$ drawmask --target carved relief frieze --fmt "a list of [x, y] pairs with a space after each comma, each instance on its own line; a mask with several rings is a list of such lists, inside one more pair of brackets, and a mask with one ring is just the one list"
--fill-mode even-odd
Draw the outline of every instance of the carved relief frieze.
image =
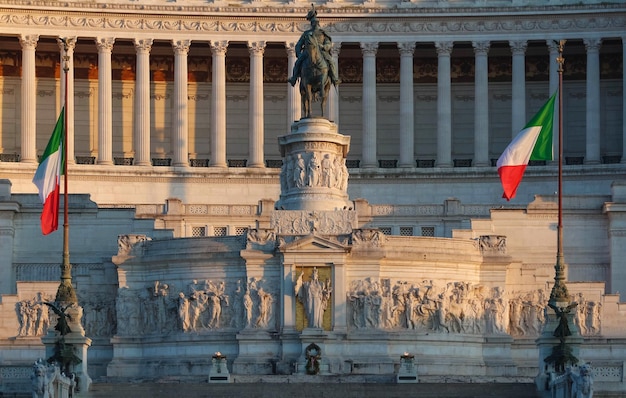
[[287, 155], [284, 160], [282, 165], [280, 177], [281, 183], [281, 192], [284, 194], [292, 190], [296, 190], [308, 187], [319, 187], [346, 192], [349, 173], [343, 155], [337, 153], [338, 146], [334, 144], [322, 142], [308, 142], [304, 144], [308, 147], [323, 148], [331, 149], [333, 153], [326, 153], [313, 151], [309, 153], [297, 153], [293, 155]]
[[142, 288], [135, 289], [123, 288], [119, 289], [116, 304], [117, 334], [121, 336], [140, 336], [153, 334], [162, 335], [177, 333], [209, 333], [216, 330], [230, 329], [239, 330], [250, 328], [276, 330], [277, 298], [277, 287], [263, 279], [250, 278], [248, 282], [225, 280], [192, 280], [185, 286], [176, 287], [173, 283], [165, 283], [158, 280]]
[[506, 254], [506, 236], [494, 235], [483, 235], [478, 238], [477, 243], [481, 253], [486, 254]]
[[18, 322], [17, 337], [42, 336], [46, 334], [50, 326], [50, 309], [44, 302], [54, 302], [54, 296], [39, 291], [34, 297], [27, 299], [18, 301], [15, 305], [15, 312]]
[[358, 247], [380, 247], [384, 245], [386, 238], [383, 232], [378, 229], [366, 228], [361, 229], [356, 229], [352, 231], [351, 241], [353, 246]]
[[348, 210], [328, 211], [285, 210], [274, 212], [271, 217], [271, 224], [280, 235], [308, 235], [313, 233], [323, 235], [341, 235], [351, 233], [356, 224], [356, 212]]
[[439, 282], [431, 280], [416, 282], [401, 280], [394, 282], [390, 279], [381, 279], [367, 278], [363, 280], [358, 279], [351, 282], [347, 292], [348, 310], [348, 325], [355, 329], [417, 330], [442, 333], [489, 334], [506, 334], [506, 303], [503, 290], [499, 288], [490, 288], [465, 282]]

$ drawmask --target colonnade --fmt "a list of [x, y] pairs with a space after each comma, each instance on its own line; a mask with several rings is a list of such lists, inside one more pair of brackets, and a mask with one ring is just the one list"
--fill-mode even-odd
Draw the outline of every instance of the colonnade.
[[[133, 140], [134, 164], [138, 166], [150, 166], [150, 55], [153, 39], [134, 39], [136, 55], [136, 69]], [[172, 109], [171, 144], [172, 166], [183, 167], [188, 165], [188, 88], [187, 59], [192, 40], [172, 39], [174, 56], [174, 88]], [[211, 41], [212, 63], [212, 85], [210, 119], [210, 167], [226, 167], [226, 57], [229, 41]], [[21, 117], [21, 161], [28, 163], [37, 162], [36, 135], [36, 98], [35, 53], [39, 37], [35, 34], [20, 35], [22, 55]], [[98, 52], [98, 101], [97, 164], [113, 165], [112, 143], [113, 131], [111, 55], [116, 38], [110, 37], [96, 37], [95, 42]], [[414, 41], [397, 42], [400, 58], [400, 90], [398, 167], [415, 167], [414, 145], [415, 135], [413, 60], [416, 45]], [[437, 84], [437, 145], [435, 166], [452, 167], [452, 135], [451, 58], [454, 41], [440, 41], [434, 43], [438, 59]], [[361, 42], [360, 46], [363, 60], [362, 105], [362, 156], [360, 168], [377, 168], [377, 132], [376, 59], [379, 42]], [[247, 41], [250, 59], [250, 76], [248, 156], [247, 167], [264, 167], [263, 59], [266, 41]], [[488, 55], [491, 41], [472, 41], [475, 59], [474, 166], [490, 166], [489, 151], [489, 109], [487, 105], [489, 96]], [[586, 53], [586, 143], [585, 164], [601, 163], [599, 108], [600, 104], [600, 63], [599, 52], [602, 42], [601, 38], [584, 38]], [[509, 44], [512, 58], [511, 109], [512, 137], [526, 124], [526, 101], [525, 56], [528, 40], [511, 40]], [[68, 152], [69, 163], [75, 158], [73, 143], [73, 96], [74, 90], [73, 55], [77, 37], [70, 37], [58, 42], [68, 67], [67, 83]], [[300, 100], [297, 88], [287, 87], [287, 132], [293, 121], [300, 118]], [[554, 40], [546, 40], [550, 56], [549, 91], [554, 92], [558, 88], [557, 58], [558, 48]], [[328, 104], [329, 119], [339, 122], [339, 95], [332, 89]], [[289, 74], [296, 60], [294, 42], [286, 42]], [[333, 57], [338, 60], [342, 43], [337, 39], [332, 50]], [[622, 153], [626, 153], [626, 127], [623, 127], [623, 143]], [[626, 82], [622, 94], [626, 121]], [[626, 51], [626, 36], [621, 40]]]

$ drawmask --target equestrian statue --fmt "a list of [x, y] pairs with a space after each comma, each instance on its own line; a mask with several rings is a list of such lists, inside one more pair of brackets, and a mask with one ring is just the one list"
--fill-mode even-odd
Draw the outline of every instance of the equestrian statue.
[[299, 87], [301, 96], [302, 118], [312, 118], [312, 102], [321, 102], [321, 108], [322, 118], [324, 114], [324, 110], [331, 84], [335, 87], [341, 83], [338, 76], [337, 69], [331, 54], [332, 42], [330, 37], [319, 25], [314, 4], [306, 17], [312, 26], [302, 34], [295, 48], [297, 59], [294, 66], [292, 77], [287, 80], [294, 87], [299, 77], [300, 81]]

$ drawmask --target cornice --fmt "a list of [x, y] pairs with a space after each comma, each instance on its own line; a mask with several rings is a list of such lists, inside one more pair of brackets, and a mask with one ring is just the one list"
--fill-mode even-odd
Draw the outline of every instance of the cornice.
[[[611, 0], [595, 4], [583, 4], [576, 0], [538, 0], [529, 5], [519, 5], [514, 1], [504, 1], [490, 0], [489, 5], [477, 0], [457, 0], [454, 5], [447, 2], [440, 2], [435, 5], [430, 0], [389, 0], [367, 1], [361, 4], [349, 3], [338, 0], [316, 4], [319, 18], [324, 20], [339, 15], [367, 16], [369, 18], [379, 16], [405, 14], [409, 15], [432, 16], [442, 15], [453, 16], [500, 14], [516, 15], [589, 13], [624, 11], [626, 8], [621, 0]], [[269, 15], [303, 19], [310, 7], [310, 2], [294, 0], [288, 1], [281, 0], [253, 1], [239, 4], [223, 0], [172, 2], [168, 0], [156, 0], [137, 2], [111, 0], [107, 1], [97, 0], [88, 1], [80, 0], [53, 1], [47, 0], [0, 0], [0, 8], [34, 10], [46, 13], [57, 11], [65, 14], [69, 12], [103, 12], [121, 14], [163, 15], [165, 13], [178, 16], [224, 15], [235, 14], [239, 17]]]
[[[123, 4], [106, 5], [95, 3], [70, 3], [40, 1], [0, 0], [0, 33], [9, 34], [21, 29], [39, 32], [50, 29], [60, 34], [70, 31], [77, 35], [90, 36], [97, 34], [121, 37], [171, 35], [174, 31], [194, 36], [209, 33], [245, 35], [260, 33], [282, 35], [290, 35], [304, 31], [310, 25], [303, 19], [308, 8], [302, 6], [262, 7], [221, 7], [212, 5], [190, 6]], [[343, 36], [366, 36], [371, 39], [380, 34], [402, 36], [420, 34], [452, 37], [471, 34], [482, 36], [505, 34], [551, 34], [556, 35], [574, 32], [584, 32], [586, 36], [601, 36], [603, 32], [623, 32], [626, 27], [626, 7], [620, 4], [602, 4], [591, 6], [570, 6], [467, 8], [428, 9], [351, 7], [331, 9], [327, 8], [320, 12], [323, 26], [331, 33]], [[457, 13], [458, 18], [449, 18]]]

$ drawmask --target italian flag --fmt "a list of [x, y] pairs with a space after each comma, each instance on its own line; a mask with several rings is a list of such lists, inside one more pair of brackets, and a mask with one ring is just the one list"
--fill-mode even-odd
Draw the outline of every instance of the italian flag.
[[43, 204], [43, 210], [41, 216], [41, 229], [43, 234], [46, 235], [58, 229], [59, 198], [60, 196], [60, 177], [63, 173], [63, 161], [64, 115], [64, 108], [62, 108], [58, 119], [51, 137], [43, 154], [32, 181], [37, 187], [39, 192], [39, 196]]
[[556, 92], [548, 100], [539, 111], [527, 124], [507, 147], [497, 161], [497, 166], [504, 192], [502, 197], [508, 200], [512, 199], [515, 195], [526, 168], [530, 160], [553, 160], [553, 127], [554, 107], [556, 96]]

